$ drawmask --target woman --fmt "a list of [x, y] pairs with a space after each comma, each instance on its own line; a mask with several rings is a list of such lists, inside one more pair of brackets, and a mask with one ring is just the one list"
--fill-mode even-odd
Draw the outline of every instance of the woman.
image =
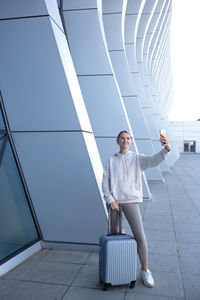
[[141, 265], [141, 278], [146, 287], [154, 287], [154, 281], [152, 274], [148, 268], [148, 252], [146, 238], [144, 231], [141, 214], [139, 207], [139, 203], [143, 201], [142, 182], [141, 174], [148, 168], [159, 165], [165, 158], [170, 149], [169, 142], [165, 135], [160, 135], [161, 144], [165, 146], [162, 150], [153, 156], [149, 156], [141, 154], [137, 154], [128, 150], [131, 143], [131, 135], [126, 131], [121, 131], [117, 137], [117, 143], [120, 147], [120, 151], [109, 158], [107, 165], [104, 171], [102, 186], [102, 188], [104, 195], [104, 199], [111, 208], [111, 227], [112, 232], [118, 232], [119, 220], [118, 216], [119, 206], [121, 207], [128, 221], [134, 236], [137, 242], [137, 249]]

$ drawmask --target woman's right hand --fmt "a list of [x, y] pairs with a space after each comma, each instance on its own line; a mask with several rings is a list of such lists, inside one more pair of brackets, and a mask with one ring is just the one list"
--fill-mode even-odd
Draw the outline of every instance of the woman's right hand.
[[119, 211], [120, 210], [119, 207], [118, 203], [115, 201], [113, 203], [112, 201], [110, 205], [112, 210], [115, 210]]

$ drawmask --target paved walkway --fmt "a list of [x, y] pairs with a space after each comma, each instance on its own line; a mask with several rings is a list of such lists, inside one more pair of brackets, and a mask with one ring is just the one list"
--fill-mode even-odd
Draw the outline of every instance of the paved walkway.
[[[38, 253], [0, 279], [0, 300], [105, 300], [128, 300], [132, 299], [139, 300], [179, 300], [183, 299], [190, 300], [200, 300], [200, 179], [200, 154], [183, 154], [175, 166], [171, 174], [165, 176], [166, 184], [151, 184], [151, 190], [154, 196], [153, 202], [141, 204], [141, 208], [149, 249], [149, 266], [153, 273], [155, 280], [155, 287], [151, 289], [146, 288], [138, 278], [136, 286], [133, 290], [126, 287], [110, 287], [107, 292], [102, 291], [98, 279], [98, 254], [95, 252], [84, 252], [57, 250], [43, 250]], [[129, 232], [128, 226], [125, 222], [126, 231]]]

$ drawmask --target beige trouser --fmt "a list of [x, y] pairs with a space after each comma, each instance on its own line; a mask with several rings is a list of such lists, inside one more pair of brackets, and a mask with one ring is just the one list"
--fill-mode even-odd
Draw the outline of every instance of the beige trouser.
[[[144, 230], [142, 219], [138, 203], [123, 203], [125, 204], [120, 204], [120, 206], [129, 224], [135, 239], [137, 243], [137, 250], [140, 260], [142, 267], [147, 266], [148, 266], [148, 250], [145, 233]], [[111, 231], [112, 233], [119, 232], [119, 222], [120, 218], [119, 217], [119, 213], [115, 210], [110, 209], [112, 210], [110, 211], [111, 217]]]

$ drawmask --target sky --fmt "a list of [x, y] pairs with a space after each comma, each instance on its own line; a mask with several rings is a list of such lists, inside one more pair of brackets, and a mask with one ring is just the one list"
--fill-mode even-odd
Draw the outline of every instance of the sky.
[[200, 118], [200, 31], [200, 0], [172, 0], [173, 4], [172, 9], [171, 36], [171, 52], [174, 88], [174, 100], [168, 116], [170, 121], [194, 121]]

